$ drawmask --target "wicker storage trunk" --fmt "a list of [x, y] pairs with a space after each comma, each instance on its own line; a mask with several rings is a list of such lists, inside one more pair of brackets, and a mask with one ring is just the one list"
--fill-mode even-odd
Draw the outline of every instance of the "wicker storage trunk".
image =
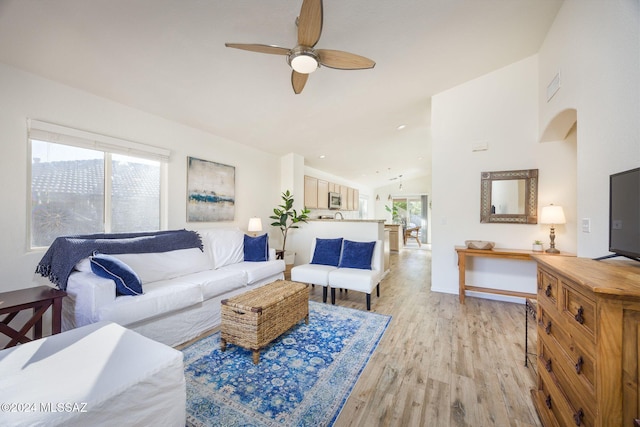
[[308, 285], [290, 281], [280, 280], [221, 302], [221, 349], [225, 352], [227, 343], [234, 344], [253, 351], [253, 361], [255, 365], [259, 362], [259, 351], [302, 319], [308, 324]]

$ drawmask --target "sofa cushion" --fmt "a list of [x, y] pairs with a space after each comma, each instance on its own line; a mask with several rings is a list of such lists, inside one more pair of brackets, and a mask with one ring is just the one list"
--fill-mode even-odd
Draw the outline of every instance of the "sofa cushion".
[[285, 264], [283, 260], [272, 260], [274, 261], [256, 262], [243, 262], [236, 264], [228, 265], [222, 268], [223, 271], [242, 271], [246, 273], [247, 277], [247, 284], [251, 285], [261, 280], [278, 274], [284, 272], [285, 268]]
[[202, 250], [195, 248], [156, 253], [124, 254], [115, 254], [111, 256], [124, 262], [132, 268], [137, 274], [143, 284], [151, 283], [162, 280], [166, 280], [201, 271], [209, 270], [211, 266], [207, 257]]
[[142, 283], [134, 270], [125, 263], [114, 257], [104, 254], [96, 254], [90, 258], [90, 263], [92, 271], [97, 276], [113, 280], [115, 282], [117, 295], [129, 295], [134, 296], [143, 294]]
[[212, 267], [215, 269], [244, 261], [243, 243], [244, 239], [244, 233], [237, 228], [222, 228], [218, 229], [211, 229], [198, 231], [203, 241], [204, 249], [205, 253], [209, 258]]
[[110, 304], [98, 308], [98, 320], [109, 320], [125, 326], [150, 318], [166, 314], [203, 302], [201, 286], [176, 279], [171, 279], [152, 283], [144, 285], [144, 295], [136, 296], [119, 296]]
[[371, 263], [376, 241], [368, 242], [358, 242], [347, 240], [345, 239], [343, 243], [342, 252], [338, 267], [341, 268], [371, 269]]
[[343, 288], [370, 294], [375, 287], [381, 280], [381, 275], [379, 270], [369, 270], [354, 268], [339, 268], [329, 273], [329, 283], [332, 288]]
[[319, 264], [305, 264], [296, 266], [291, 269], [291, 280], [299, 282], [323, 286], [327, 286], [329, 283], [329, 273], [337, 269], [337, 267]]
[[195, 273], [181, 277], [180, 280], [190, 283], [196, 284], [200, 286], [202, 290], [204, 300], [207, 300], [239, 288], [243, 288], [247, 282], [247, 274], [243, 271], [239, 271], [219, 269], [217, 270], [211, 270]]
[[328, 239], [324, 239], [316, 238], [314, 253], [311, 264], [317, 264], [333, 266], [337, 267], [340, 260], [341, 251], [343, 240], [342, 238]]
[[257, 262], [267, 261], [269, 258], [268, 236], [265, 232], [265, 234], [255, 237], [247, 235], [244, 236], [244, 261]]

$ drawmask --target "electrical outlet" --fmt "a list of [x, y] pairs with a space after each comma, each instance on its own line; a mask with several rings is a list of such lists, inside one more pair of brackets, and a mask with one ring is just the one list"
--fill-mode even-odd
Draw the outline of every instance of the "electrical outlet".
[[585, 233], [590, 233], [590, 218], [583, 218], [582, 221], [582, 232]]

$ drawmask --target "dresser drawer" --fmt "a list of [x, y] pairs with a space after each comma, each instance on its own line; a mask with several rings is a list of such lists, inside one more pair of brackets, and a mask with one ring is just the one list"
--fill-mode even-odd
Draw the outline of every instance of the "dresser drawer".
[[586, 389], [583, 383], [577, 380], [575, 376], [572, 372], [573, 366], [568, 365], [563, 355], [558, 353], [557, 349], [553, 350], [552, 342], [547, 343], [543, 339], [540, 344], [539, 369], [545, 369], [549, 375], [554, 381], [560, 392], [567, 399], [569, 407], [573, 408], [572, 415], [576, 424], [579, 420], [581, 424], [575, 425], [589, 425], [595, 418], [592, 412], [596, 401], [594, 393]]
[[544, 299], [549, 301], [555, 306], [557, 306], [558, 296], [558, 284], [559, 282], [556, 276], [543, 269], [538, 269], [538, 300]]
[[560, 425], [567, 426], [582, 426], [591, 427], [595, 426], [595, 418], [590, 412], [580, 408], [576, 408], [568, 399], [561, 387], [556, 376], [547, 372], [543, 367], [539, 371], [539, 385], [538, 390], [542, 399], [541, 401], [546, 409], [552, 413]]
[[595, 363], [592, 356], [595, 352], [595, 347], [592, 343], [585, 348], [576, 341], [573, 336], [560, 326], [561, 320], [551, 315], [541, 307], [540, 312], [540, 317], [542, 320], [539, 325], [538, 335], [539, 339], [543, 339], [546, 344], [554, 354], [558, 357], [562, 356], [564, 366], [567, 373], [571, 380], [581, 384], [590, 395], [595, 396]]
[[595, 342], [595, 332], [596, 316], [595, 303], [592, 299], [587, 297], [574, 289], [568, 282], [562, 282], [562, 294], [561, 311], [563, 315], [567, 320], [568, 325], [582, 332], [591, 342]]

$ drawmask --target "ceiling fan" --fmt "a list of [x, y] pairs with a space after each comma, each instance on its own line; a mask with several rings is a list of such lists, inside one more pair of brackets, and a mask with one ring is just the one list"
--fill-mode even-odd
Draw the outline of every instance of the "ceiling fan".
[[293, 70], [291, 78], [293, 89], [296, 94], [301, 93], [307, 81], [309, 74], [316, 70], [321, 65], [336, 69], [350, 70], [371, 68], [375, 67], [375, 62], [365, 57], [342, 51], [323, 49], [313, 49], [321, 35], [323, 19], [323, 9], [322, 0], [303, 0], [300, 14], [296, 21], [298, 26], [298, 45], [291, 49], [272, 45], [254, 44], [224, 43], [228, 47], [262, 53], [287, 56], [287, 61]]

